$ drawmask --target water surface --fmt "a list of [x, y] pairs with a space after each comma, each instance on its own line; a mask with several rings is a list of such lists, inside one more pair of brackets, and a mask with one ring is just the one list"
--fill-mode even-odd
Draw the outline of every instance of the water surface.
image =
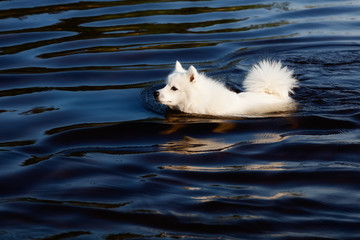
[[[320, 239], [360, 239], [360, 159], [360, 3], [356, 1], [237, 1], [233, 0], [163, 1], [34, 1], [11, 0], [0, 3], [0, 238], [5, 239]], [[159, 88], [178, 60], [186, 67], [193, 65], [206, 74], [236, 88], [241, 88], [241, 82], [250, 66], [263, 58], [279, 60], [295, 71], [299, 84], [294, 96], [300, 107], [295, 113], [269, 115], [259, 118], [217, 118], [169, 112], [152, 98], [152, 91]]]

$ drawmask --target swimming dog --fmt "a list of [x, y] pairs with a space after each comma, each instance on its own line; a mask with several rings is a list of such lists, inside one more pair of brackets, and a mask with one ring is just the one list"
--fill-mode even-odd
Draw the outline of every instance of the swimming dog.
[[187, 113], [224, 116], [254, 115], [294, 110], [296, 107], [296, 102], [289, 96], [297, 85], [297, 81], [293, 76], [293, 71], [282, 65], [281, 61], [263, 60], [252, 66], [243, 83], [243, 87], [245, 91], [238, 93], [230, 90], [222, 83], [206, 76], [202, 73], [199, 73], [194, 66], [190, 66], [186, 71], [182, 66], [180, 62], [176, 61], [175, 69], [168, 77], [165, 87], [154, 92], [154, 96], [157, 101], [173, 109]]

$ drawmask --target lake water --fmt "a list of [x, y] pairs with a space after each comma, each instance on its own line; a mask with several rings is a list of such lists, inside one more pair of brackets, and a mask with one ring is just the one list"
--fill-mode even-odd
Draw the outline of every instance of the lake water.
[[[0, 239], [106, 239], [271, 239], [360, 239], [360, 2], [343, 0], [293, 1], [184, 0], [50, 1], [2, 0], [0, 4]], [[259, 118], [217, 118], [168, 112], [165, 107], [155, 102], [151, 93], [160, 87], [178, 59], [186, 67], [193, 65], [199, 70], [232, 86], [239, 87], [250, 66], [263, 58], [280, 60], [294, 71], [299, 84], [294, 96], [300, 107], [295, 113], [269, 115]]]

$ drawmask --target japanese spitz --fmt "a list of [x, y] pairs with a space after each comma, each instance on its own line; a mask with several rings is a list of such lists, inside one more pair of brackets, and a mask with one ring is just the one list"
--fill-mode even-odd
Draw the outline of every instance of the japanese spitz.
[[230, 90], [222, 83], [212, 79], [199, 72], [192, 65], [186, 71], [177, 60], [175, 69], [168, 77], [166, 87], [154, 92], [154, 96], [157, 101], [174, 109], [187, 113], [223, 116], [258, 115], [275, 112], [280, 112], [294, 110], [296, 107], [296, 103], [289, 95], [297, 85], [297, 81], [293, 76], [293, 71], [284, 66], [279, 61], [263, 60], [253, 66], [243, 82], [243, 87], [245, 91], [238, 93]]

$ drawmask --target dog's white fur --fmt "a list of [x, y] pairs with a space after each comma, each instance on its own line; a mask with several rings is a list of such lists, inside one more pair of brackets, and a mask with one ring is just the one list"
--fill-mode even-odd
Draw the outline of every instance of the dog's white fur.
[[172, 109], [176, 109], [186, 113], [190, 113], [211, 115], [224, 116], [253, 115], [294, 110], [296, 106], [295, 102], [289, 95], [293, 88], [297, 86], [297, 81], [293, 76], [293, 72], [286, 67], [282, 66], [281, 62], [267, 60], [263, 60], [253, 66], [243, 82], [244, 92], [238, 93], [231, 91], [222, 83], [212, 79], [199, 72], [192, 65], [186, 71], [177, 60], [175, 69], [168, 77], [166, 86], [154, 93], [157, 101], [168, 106]]

